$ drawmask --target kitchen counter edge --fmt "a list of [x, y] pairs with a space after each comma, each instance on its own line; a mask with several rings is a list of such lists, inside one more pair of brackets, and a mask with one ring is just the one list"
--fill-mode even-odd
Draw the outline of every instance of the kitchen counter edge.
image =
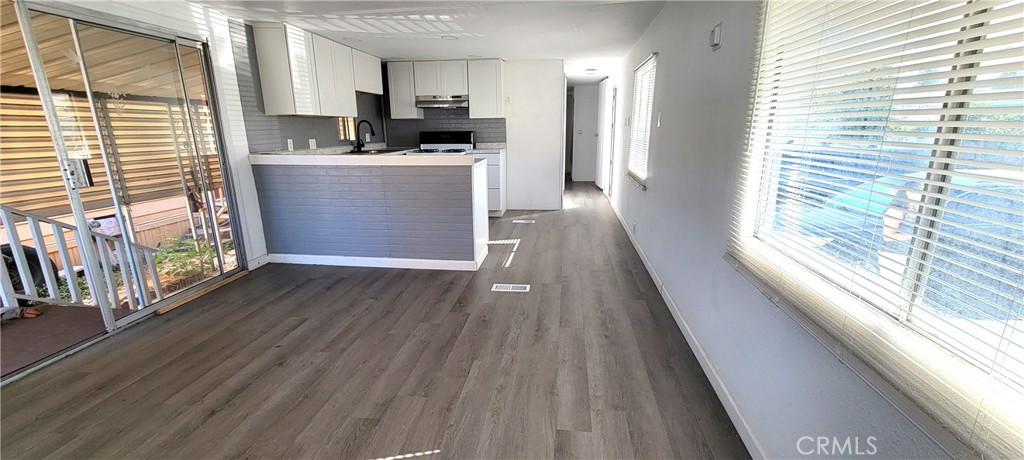
[[394, 155], [348, 155], [344, 154], [306, 155], [301, 154], [281, 155], [249, 154], [250, 164], [257, 165], [339, 165], [362, 166], [470, 166], [479, 161], [486, 161], [475, 158], [471, 155], [446, 156]]

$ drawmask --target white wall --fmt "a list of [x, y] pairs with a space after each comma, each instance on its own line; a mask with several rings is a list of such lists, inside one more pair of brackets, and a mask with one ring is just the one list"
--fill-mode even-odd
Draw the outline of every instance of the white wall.
[[599, 129], [599, 93], [597, 85], [582, 85], [574, 87], [574, 104], [573, 115], [574, 119], [572, 137], [573, 142], [572, 155], [572, 180], [579, 182], [595, 182], [597, 177], [597, 171], [599, 140], [597, 136]]
[[511, 100], [506, 115], [508, 208], [516, 210], [551, 210], [560, 209], [562, 199], [565, 121], [564, 117], [566, 94], [562, 60], [514, 60], [506, 62], [506, 95]]
[[219, 109], [219, 120], [226, 148], [225, 153], [230, 169], [230, 175], [235, 191], [235, 206], [241, 220], [240, 226], [249, 268], [254, 269], [266, 263], [267, 250], [251, 166], [248, 160], [249, 152], [227, 20], [221, 13], [179, 0], [168, 0], [151, 2], [93, 0], [70, 5], [59, 2], [47, 2], [47, 4], [74, 12], [89, 14], [101, 19], [144, 26], [154, 25], [208, 41], [213, 67], [214, 88]]
[[[879, 458], [942, 458], [948, 456], [933, 440], [784, 312], [772, 304], [723, 258], [729, 233], [732, 204], [742, 152], [759, 5], [752, 2], [670, 2], [625, 58], [619, 88], [619, 133], [627, 132], [624, 119], [632, 103], [632, 68], [654, 51], [659, 52], [654, 103], [655, 118], [660, 111], [662, 126], [652, 130], [648, 190], [642, 191], [624, 176], [628, 135], [617, 136], [612, 204], [629, 227], [637, 223], [632, 237], [652, 271], [676, 319], [754, 457], [803, 458], [795, 445], [802, 436], [861, 437], [862, 446], [868, 436], [876, 436]], [[723, 47], [714, 53], [707, 45], [709, 30], [723, 20]]]

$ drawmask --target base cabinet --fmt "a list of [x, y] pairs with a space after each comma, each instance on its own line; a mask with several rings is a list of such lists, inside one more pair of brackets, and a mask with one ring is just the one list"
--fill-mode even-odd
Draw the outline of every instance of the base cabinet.
[[474, 153], [474, 157], [480, 159], [485, 159], [487, 163], [488, 205], [489, 216], [501, 216], [507, 211], [507, 199], [506, 164], [506, 149], [501, 149], [493, 152], [483, 153]]

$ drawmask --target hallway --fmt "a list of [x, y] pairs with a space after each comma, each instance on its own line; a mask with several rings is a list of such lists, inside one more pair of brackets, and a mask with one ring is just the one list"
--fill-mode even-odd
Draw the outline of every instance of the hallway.
[[[738, 458], [750, 456], [603, 194], [592, 184], [567, 186], [564, 211], [511, 212], [491, 221], [490, 254], [478, 273], [288, 265], [270, 265], [165, 315], [150, 319], [80, 353], [2, 388], [2, 457], [7, 458], [379, 458], [420, 453], [420, 458]], [[530, 293], [491, 293], [493, 283], [530, 283]], [[536, 224], [513, 224], [512, 219], [534, 219]]]

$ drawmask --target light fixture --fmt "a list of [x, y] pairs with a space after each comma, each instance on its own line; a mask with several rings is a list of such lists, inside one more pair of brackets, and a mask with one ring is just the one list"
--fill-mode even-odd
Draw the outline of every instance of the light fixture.
[[590, 69], [585, 69], [585, 72], [589, 74], [592, 74], [596, 72], [596, 69], [592, 68], [588, 68]]
[[459, 36], [455, 35], [442, 35], [441, 34], [440, 39], [445, 40], [459, 40], [460, 38]]
[[467, 55], [468, 58], [479, 58], [483, 56], [472, 54]]
[[350, 37], [344, 37], [340, 40], [350, 42], [361, 42], [362, 40], [358, 38]]

